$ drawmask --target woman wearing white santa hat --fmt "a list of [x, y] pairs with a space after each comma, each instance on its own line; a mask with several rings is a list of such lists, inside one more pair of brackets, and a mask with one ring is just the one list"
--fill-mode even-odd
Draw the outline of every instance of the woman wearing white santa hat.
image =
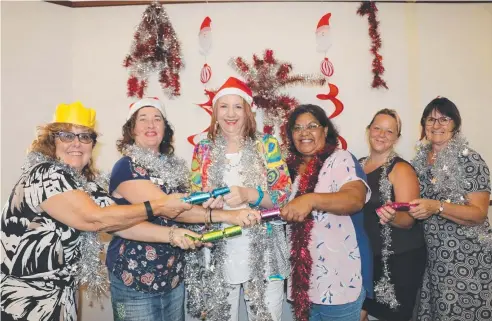
[[[239, 79], [231, 77], [220, 88], [213, 99], [213, 113], [208, 138], [199, 142], [195, 148], [192, 163], [192, 189], [196, 191], [228, 185], [232, 192], [224, 197], [224, 209], [229, 210], [243, 208], [268, 209], [283, 205], [287, 202], [291, 188], [291, 182], [286, 164], [282, 158], [278, 142], [273, 136], [258, 133], [252, 108], [253, 98], [251, 89]], [[189, 253], [186, 258], [187, 264], [186, 281], [188, 293], [187, 311], [195, 317], [213, 321], [238, 320], [240, 293], [243, 287], [249, 320], [281, 320], [285, 278], [289, 275], [288, 249], [283, 224], [269, 221], [244, 230], [241, 236], [230, 238], [215, 244], [211, 250]], [[211, 229], [221, 229], [228, 224], [212, 224]]]
[[[188, 234], [195, 237], [199, 235], [186, 229], [185, 223], [204, 223], [209, 219], [236, 225], [251, 224], [251, 217], [259, 219], [259, 212], [249, 209], [234, 211], [215, 210], [212, 214], [206, 207], [221, 200], [208, 200], [203, 206], [189, 205], [181, 212], [172, 212], [162, 218], [152, 218], [148, 221], [116, 232], [108, 248], [107, 263], [111, 285], [111, 295], [114, 317], [118, 321], [140, 321], [161, 320], [184, 321], [184, 284], [183, 280], [184, 258], [184, 249], [195, 248], [195, 243], [184, 235]], [[189, 183], [189, 169], [184, 160], [174, 156], [173, 139], [174, 131], [166, 116], [163, 104], [156, 97], [148, 97], [131, 104], [125, 123], [122, 128], [123, 137], [117, 142], [117, 148], [124, 156], [114, 164], [110, 179], [109, 190], [116, 204], [132, 204], [167, 197], [177, 206], [185, 203], [172, 194], [188, 192]]]

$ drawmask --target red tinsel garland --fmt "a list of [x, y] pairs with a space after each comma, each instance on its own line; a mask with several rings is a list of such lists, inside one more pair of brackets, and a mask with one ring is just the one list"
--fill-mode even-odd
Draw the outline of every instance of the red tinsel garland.
[[127, 82], [128, 96], [142, 98], [147, 87], [147, 80], [150, 74], [156, 72], [159, 76], [159, 81], [165, 93], [171, 98], [180, 95], [180, 78], [179, 73], [183, 66], [180, 45], [177, 37], [163, 6], [157, 2], [155, 2], [148, 6], [143, 14], [142, 19], [134, 35], [134, 41], [130, 53], [125, 59], [123, 63], [124, 67], [130, 70], [129, 78]]
[[367, 15], [369, 24], [369, 34], [372, 41], [371, 49], [370, 50], [374, 57], [372, 64], [373, 79], [372, 86], [374, 88], [384, 87], [384, 88], [388, 89], [386, 82], [381, 77], [385, 70], [382, 63], [383, 57], [379, 54], [379, 50], [381, 47], [381, 39], [380, 34], [378, 29], [379, 23], [376, 16], [376, 13], [378, 10], [375, 2], [371, 1], [369, 2], [365, 1], [361, 3], [357, 13], [361, 16]]
[[[292, 295], [296, 320], [301, 321], [308, 321], [310, 312], [311, 301], [309, 297], [310, 279], [313, 261], [308, 247], [311, 240], [311, 232], [314, 225], [313, 218], [310, 214], [303, 222], [295, 223], [291, 224], [291, 266], [293, 266], [292, 273]], [[313, 193], [318, 179], [319, 173], [325, 161], [332, 153], [337, 146], [327, 146], [325, 149], [310, 160], [300, 178], [299, 185], [296, 197], [309, 193]], [[302, 156], [291, 154], [287, 160], [289, 170], [294, 180], [299, 172], [299, 168], [302, 162]]]

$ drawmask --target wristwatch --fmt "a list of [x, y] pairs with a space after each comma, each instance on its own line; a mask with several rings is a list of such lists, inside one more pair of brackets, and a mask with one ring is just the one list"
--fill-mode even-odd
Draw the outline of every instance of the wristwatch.
[[444, 202], [442, 201], [440, 201], [440, 206], [437, 213], [435, 214], [439, 215], [443, 212], [444, 208], [443, 209]]

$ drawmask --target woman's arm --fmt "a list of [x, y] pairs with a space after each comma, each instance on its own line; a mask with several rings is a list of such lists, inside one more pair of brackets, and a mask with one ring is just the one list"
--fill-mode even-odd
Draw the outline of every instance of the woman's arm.
[[462, 205], [443, 202], [443, 211], [439, 214], [438, 213], [441, 206], [441, 202], [437, 200], [427, 199], [416, 199], [410, 203], [418, 205], [408, 212], [416, 219], [426, 219], [434, 214], [439, 215], [456, 223], [467, 226], [481, 225], [487, 218], [488, 208], [489, 206], [490, 192], [475, 192], [467, 194], [468, 205]]
[[[395, 195], [395, 202], [408, 202], [419, 197], [419, 184], [418, 179], [414, 170], [410, 165], [404, 162], [398, 162], [393, 168], [388, 177], [393, 187]], [[408, 212], [400, 211], [396, 211], [389, 206], [385, 206], [377, 212], [383, 225], [388, 223], [396, 227], [408, 229], [412, 227], [415, 221], [415, 220]]]
[[[124, 205], [121, 206], [113, 205], [102, 208], [97, 205], [85, 192], [78, 190], [71, 190], [52, 196], [44, 201], [40, 205], [41, 209], [57, 220], [73, 228], [84, 231], [112, 231], [124, 229], [147, 220], [147, 213], [144, 204]], [[169, 203], [172, 203], [174, 208], [182, 208], [183, 210], [192, 206], [178, 200], [185, 194], [176, 194], [171, 197], [157, 199], [149, 202], [155, 215], [161, 215], [164, 211], [168, 211]]]
[[[254, 211], [248, 209], [247, 211], [227, 211], [219, 209], [207, 209], [199, 205], [190, 205], [190, 209], [184, 211], [172, 217], [167, 218], [180, 222], [187, 223], [204, 223], [210, 221], [210, 213], [211, 215], [211, 221], [215, 223], [223, 222], [234, 225], [243, 225], [244, 219], [251, 213], [253, 215]], [[167, 195], [160, 189], [150, 181], [141, 179], [143, 180], [137, 180], [125, 181], [118, 186], [113, 194], [116, 197], [122, 197], [132, 204], [140, 203], [147, 200], [156, 200], [161, 199], [164, 197], [169, 197], [176, 194]], [[122, 234], [127, 232], [120, 231], [118, 235], [127, 238], [126, 235]]]
[[[265, 208], [281, 207], [287, 203], [290, 193], [292, 185], [287, 165], [282, 157], [280, 147], [277, 140], [272, 136], [266, 135], [262, 142], [265, 162], [267, 167], [267, 180], [268, 187], [267, 191], [263, 191], [264, 195], [262, 200], [258, 206]], [[257, 188], [252, 188], [233, 186], [230, 193], [223, 198], [229, 206], [234, 207], [243, 204], [255, 204], [260, 196]]]
[[330, 193], [311, 193], [302, 195], [289, 202], [285, 207], [281, 209], [281, 216], [287, 221], [295, 221], [300, 222], [304, 220], [306, 216], [310, 214], [314, 210], [329, 212], [336, 215], [351, 215], [361, 210], [365, 203], [367, 188], [362, 181], [352, 181], [343, 185], [338, 192]]

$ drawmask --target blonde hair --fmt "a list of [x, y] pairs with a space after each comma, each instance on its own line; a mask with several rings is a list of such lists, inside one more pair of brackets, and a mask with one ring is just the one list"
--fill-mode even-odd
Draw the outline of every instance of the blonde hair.
[[[244, 137], [249, 137], [255, 140], [256, 130], [256, 122], [254, 113], [252, 112], [251, 105], [247, 103], [245, 99], [241, 97], [245, 114], [246, 119], [242, 135]], [[211, 123], [208, 132], [207, 136], [211, 141], [215, 141], [215, 139], [219, 133], [220, 127], [217, 120], [217, 108], [219, 101], [222, 97], [220, 97], [213, 106], [213, 112], [211, 118]]]
[[[82, 128], [88, 131], [89, 133], [97, 135], [97, 134], [93, 129], [83, 126], [75, 125], [67, 123], [50, 123], [50, 124], [39, 126], [37, 128], [37, 137], [33, 141], [29, 149], [30, 152], [38, 152], [43, 154], [51, 158], [56, 159], [56, 154], [55, 133], [63, 131], [69, 131], [73, 128]], [[89, 180], [94, 180], [98, 172], [95, 168], [93, 161], [92, 154], [89, 162], [82, 170], [82, 174]], [[92, 147], [94, 148], [96, 141], [94, 141]]]
[[370, 123], [367, 127], [368, 130], [373, 123], [375, 119], [378, 115], [387, 115], [395, 119], [397, 126], [397, 137], [399, 137], [401, 136], [401, 132], [402, 126], [401, 120], [396, 110], [392, 109], [385, 108], [378, 111], [373, 117]]

